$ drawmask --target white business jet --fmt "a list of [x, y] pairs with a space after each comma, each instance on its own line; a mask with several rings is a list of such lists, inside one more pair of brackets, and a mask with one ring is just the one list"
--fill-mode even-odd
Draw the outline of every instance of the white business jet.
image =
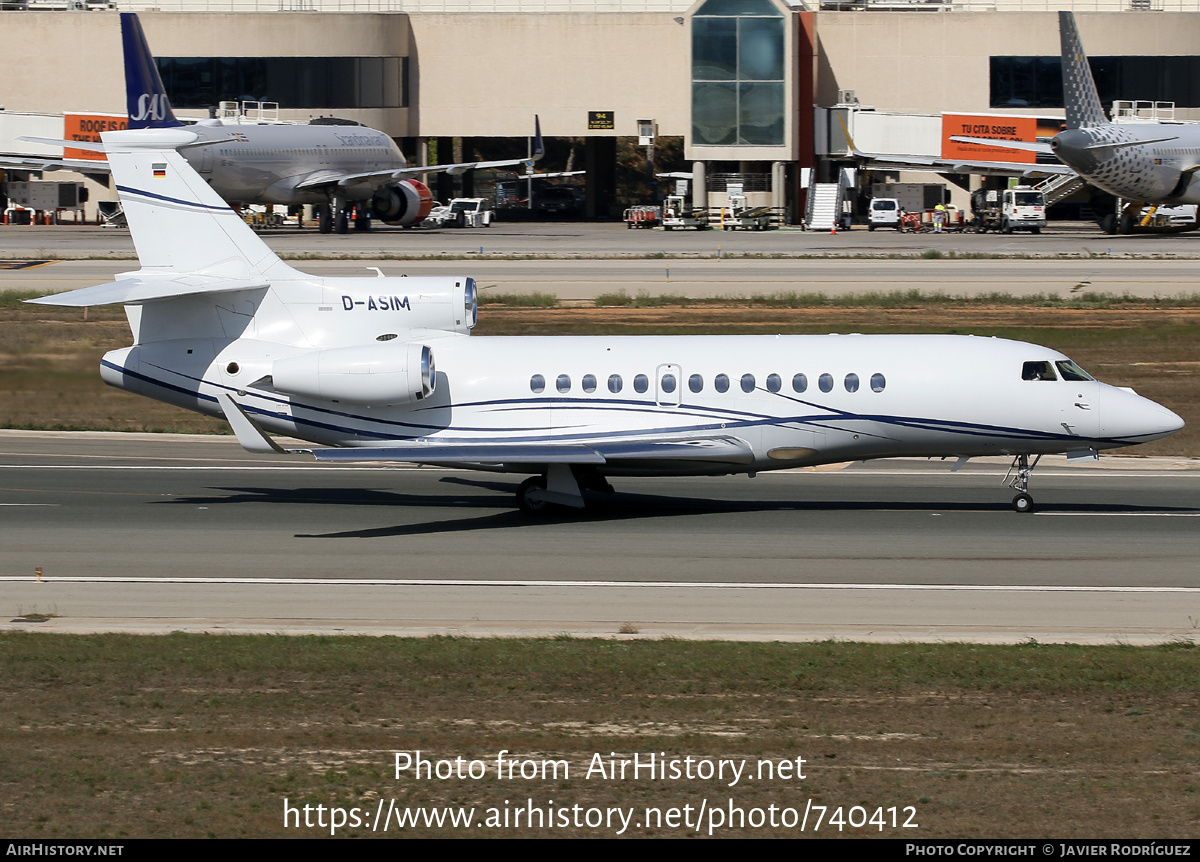
[[320, 278], [300, 273], [281, 261], [175, 151], [198, 137], [183, 128], [113, 132], [103, 136], [142, 268], [108, 283], [32, 301], [65, 306], [125, 304], [135, 344], [104, 356], [100, 373], [113, 386], [228, 420], [242, 445], [253, 452], [285, 452], [269, 434], [291, 435], [318, 445], [304, 451], [323, 461], [415, 462], [530, 474], [518, 491], [519, 507], [533, 513], [554, 504], [582, 508], [585, 491], [609, 491], [612, 476], [755, 474], [760, 471], [891, 456], [1012, 456], [1016, 511], [1033, 509], [1027, 483], [1039, 457], [1048, 452], [1095, 459], [1097, 451], [1159, 439], [1184, 427], [1178, 415], [1130, 391], [1097, 382], [1066, 356], [1043, 346], [1000, 339], [942, 335], [470, 337], [476, 318], [476, 288], [472, 278]]

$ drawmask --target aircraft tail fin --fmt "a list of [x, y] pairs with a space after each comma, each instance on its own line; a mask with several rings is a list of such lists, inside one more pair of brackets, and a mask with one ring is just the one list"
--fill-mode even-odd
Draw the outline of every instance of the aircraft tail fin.
[[1060, 10], [1059, 17], [1063, 86], [1067, 128], [1093, 127], [1108, 124], [1108, 119], [1104, 112], [1072, 12]]
[[142, 269], [193, 275], [203, 279], [229, 279], [241, 281], [266, 281], [298, 278], [302, 275], [281, 261], [252, 230], [189, 165], [176, 148], [197, 142], [197, 134], [181, 128], [106, 132], [101, 135]]
[[136, 13], [120, 13], [124, 58], [128, 120], [130, 129], [175, 127], [184, 125], [173, 114], [165, 89]]

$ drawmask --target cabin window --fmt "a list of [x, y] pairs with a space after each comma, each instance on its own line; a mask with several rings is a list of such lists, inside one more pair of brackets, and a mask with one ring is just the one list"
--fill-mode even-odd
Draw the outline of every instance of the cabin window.
[[803, 373], [798, 373], [793, 376], [792, 383], [793, 390], [797, 393], [803, 393], [806, 391], [808, 384], [807, 376]]
[[748, 374], [743, 374], [740, 380], [740, 385], [743, 392], [748, 393], [753, 392], [756, 386], [756, 381], [754, 375], [747, 373]]
[[1057, 380], [1052, 364], [1048, 361], [1031, 361], [1023, 363], [1022, 374], [1022, 379], [1027, 381], [1038, 380], [1045, 380], [1052, 381]]
[[581, 383], [584, 393], [594, 393], [597, 387], [597, 379], [595, 375], [591, 374], [587, 374], [583, 376]]
[[774, 393], [779, 392], [782, 386], [782, 383], [780, 375], [773, 373], [766, 378], [766, 387], [768, 391]]
[[826, 394], [832, 390], [834, 383], [832, 375], [828, 373], [822, 373], [818, 379], [818, 383], [819, 389]]
[[545, 388], [545, 379], [543, 375], [539, 374], [535, 374], [531, 377], [530, 384], [531, 391], [536, 394], [539, 394], [543, 392]]
[[874, 373], [871, 378], [870, 384], [873, 392], [879, 392], [883, 391], [886, 385], [886, 380], [883, 374], [879, 373]]
[[847, 392], [853, 393], [858, 391], [860, 383], [858, 375], [854, 373], [848, 373], [844, 379], [844, 387]]
[[617, 394], [621, 392], [623, 387], [623, 381], [621, 375], [617, 374], [611, 374], [608, 379], [608, 388], [611, 393]]
[[664, 393], [672, 393], [676, 390], [677, 382], [674, 374], [666, 373], [661, 377], [661, 388]]
[[688, 383], [690, 391], [694, 393], [700, 393], [703, 389], [703, 377], [698, 374], [694, 374], [689, 377]]
[[564, 374], [557, 376], [556, 383], [557, 390], [561, 393], [569, 392], [571, 388], [571, 380], [569, 375]]
[[645, 393], [648, 389], [648, 377], [644, 374], [637, 374], [634, 379], [634, 388], [637, 393]]
[[1092, 381], [1095, 379], [1077, 365], [1072, 360], [1060, 360], [1055, 363], [1063, 380], [1070, 381]]
[[721, 373], [714, 378], [714, 387], [718, 393], [724, 393], [728, 391], [730, 384], [728, 375]]

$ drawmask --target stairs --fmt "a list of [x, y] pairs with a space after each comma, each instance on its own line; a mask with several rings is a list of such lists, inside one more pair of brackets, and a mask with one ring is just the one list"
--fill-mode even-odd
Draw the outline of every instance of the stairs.
[[841, 211], [841, 183], [814, 183], [810, 186], [806, 218], [806, 223], [809, 230], [831, 230]]
[[1034, 187], [1043, 194], [1048, 207], [1064, 199], [1084, 186], [1085, 182], [1077, 174], [1060, 174], [1051, 177]]

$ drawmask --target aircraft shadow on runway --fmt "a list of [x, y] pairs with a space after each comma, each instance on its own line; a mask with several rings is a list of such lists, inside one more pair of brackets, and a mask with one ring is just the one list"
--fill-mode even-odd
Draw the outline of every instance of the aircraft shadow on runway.
[[[160, 502], [211, 506], [256, 503], [343, 506], [372, 506], [445, 511], [448, 517], [414, 523], [322, 533], [297, 533], [296, 538], [381, 538], [581, 523], [598, 523], [655, 518], [778, 511], [827, 512], [987, 513], [1006, 520], [1018, 517], [1004, 499], [989, 502], [934, 500], [738, 500], [627, 493], [587, 493], [588, 507], [582, 510], [558, 509], [548, 515], [528, 516], [515, 509], [496, 512], [509, 501], [497, 499], [492, 493], [514, 494], [516, 485], [510, 482], [444, 477], [439, 482], [466, 487], [468, 493], [444, 494], [416, 494], [353, 488], [300, 488], [232, 487], [213, 488], [213, 495], [180, 497]], [[1200, 514], [1197, 508], [1073, 502], [1068, 504], [1038, 504], [1041, 512], [1092, 514]], [[490, 513], [473, 517], [455, 517], [449, 513], [473, 509], [488, 509]]]

